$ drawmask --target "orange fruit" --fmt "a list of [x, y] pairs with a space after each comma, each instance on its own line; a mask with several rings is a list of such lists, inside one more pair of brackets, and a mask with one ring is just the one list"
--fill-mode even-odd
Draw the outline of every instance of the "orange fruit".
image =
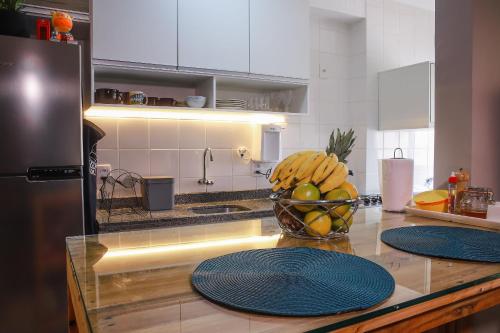
[[[308, 201], [319, 200], [321, 195], [319, 189], [315, 186], [309, 183], [308, 183], [297, 186], [292, 193], [291, 198], [295, 200], [301, 200]], [[294, 207], [298, 210], [302, 212], [307, 212], [311, 211], [317, 207], [314, 205], [295, 205]]]
[[[347, 200], [351, 199], [350, 193], [345, 190], [340, 188], [338, 188], [328, 192], [325, 197], [325, 200]], [[342, 216], [348, 212], [350, 208], [350, 205], [343, 205], [337, 207], [331, 211], [331, 215], [334, 219], [338, 218]]]
[[310, 228], [306, 228], [306, 232], [310, 235], [316, 237], [319, 235], [322, 236], [326, 236], [331, 231], [332, 221], [328, 213], [320, 210], [315, 210], [308, 212], [305, 216], [304, 221]]

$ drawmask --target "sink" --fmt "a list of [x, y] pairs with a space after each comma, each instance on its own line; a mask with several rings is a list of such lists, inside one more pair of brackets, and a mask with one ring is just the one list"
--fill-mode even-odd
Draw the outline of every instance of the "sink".
[[225, 213], [238, 212], [244, 211], [248, 211], [252, 210], [248, 208], [243, 206], [235, 205], [215, 205], [213, 206], [208, 206], [194, 207], [190, 209], [193, 213], [198, 214], [212, 214]]

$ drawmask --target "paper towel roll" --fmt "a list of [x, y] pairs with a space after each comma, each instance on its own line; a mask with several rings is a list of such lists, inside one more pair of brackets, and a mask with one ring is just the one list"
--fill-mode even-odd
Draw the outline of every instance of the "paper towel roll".
[[414, 164], [412, 159], [396, 158], [389, 159], [383, 159], [379, 160], [379, 179], [383, 205], [382, 206], [384, 210], [398, 212], [403, 211], [405, 207], [412, 198], [413, 190], [413, 178]]

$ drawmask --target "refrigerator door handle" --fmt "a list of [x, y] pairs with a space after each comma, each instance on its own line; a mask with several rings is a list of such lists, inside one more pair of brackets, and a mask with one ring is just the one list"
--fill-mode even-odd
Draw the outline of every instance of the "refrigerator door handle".
[[82, 166], [57, 166], [55, 167], [32, 167], [28, 169], [27, 177], [28, 181], [43, 181], [60, 180], [77, 179], [81, 179], [83, 174]]

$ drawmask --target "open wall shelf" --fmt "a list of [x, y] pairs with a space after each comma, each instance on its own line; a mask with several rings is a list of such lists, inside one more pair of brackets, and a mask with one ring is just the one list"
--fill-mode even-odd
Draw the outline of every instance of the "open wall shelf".
[[[111, 88], [123, 91], [130, 91], [134, 90], [143, 91], [148, 97], [169, 97], [182, 102], [187, 96], [198, 95], [207, 97], [207, 102], [204, 108], [195, 110], [190, 108], [138, 106], [103, 104], [95, 103], [93, 95], [90, 102], [92, 110], [100, 110], [99, 115], [106, 110], [115, 109], [114, 114], [124, 114], [126, 109], [147, 110], [152, 115], [159, 116], [158, 112], [175, 113], [189, 112], [189, 120], [195, 114], [208, 111], [216, 111], [222, 114], [233, 113], [243, 114], [248, 112], [252, 119], [258, 114], [269, 114], [282, 117], [287, 114], [300, 115], [308, 114], [308, 87], [307, 82], [282, 80], [259, 77], [236, 75], [229, 73], [210, 73], [191, 71], [182, 71], [168, 67], [154, 67], [138, 64], [130, 65], [99, 63], [93, 65], [92, 92], [99, 88]], [[247, 109], [216, 109], [216, 99], [239, 99], [247, 101]]]

